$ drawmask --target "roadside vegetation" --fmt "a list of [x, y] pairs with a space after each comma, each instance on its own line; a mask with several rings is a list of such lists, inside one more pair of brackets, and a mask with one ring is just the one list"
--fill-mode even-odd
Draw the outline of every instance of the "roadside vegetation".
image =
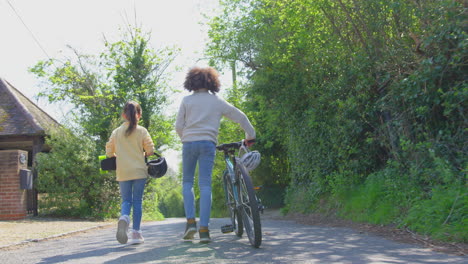
[[[254, 184], [263, 186], [260, 196], [267, 207], [281, 207], [283, 212], [321, 213], [355, 221], [403, 227], [440, 240], [468, 243], [467, 128], [466, 105], [468, 92], [467, 79], [467, 63], [466, 2], [455, 0], [423, 1], [397, 0], [331, 0], [232, 0], [222, 1], [223, 12], [210, 20], [209, 42], [205, 53], [217, 69], [232, 72], [234, 87], [225, 87], [224, 97], [248, 115], [257, 131], [257, 143], [253, 146], [262, 153], [262, 163], [252, 174]], [[97, 155], [104, 153], [104, 145], [113, 128], [120, 122], [120, 111], [126, 100], [135, 99], [141, 103], [144, 115], [141, 124], [148, 128], [159, 150], [176, 147], [178, 141], [173, 131], [173, 119], [163, 114], [170, 91], [165, 78], [167, 68], [178, 51], [171, 48], [154, 51], [148, 44], [149, 36], [138, 29], [132, 29], [123, 35], [123, 40], [113, 43], [106, 42], [106, 50], [97, 56], [82, 55], [75, 51], [75, 58], [40, 62], [30, 70], [44, 82], [45, 91], [41, 94], [52, 102], [65, 102], [74, 106], [68, 133], [52, 134], [47, 143], [53, 147], [51, 153], [39, 155], [38, 164], [39, 176], [38, 187], [44, 198], [40, 203], [40, 212], [83, 217], [114, 217], [119, 214], [118, 187], [112, 173], [99, 174]], [[151, 180], [145, 194], [145, 213], [151, 219], [159, 219], [165, 216], [183, 216], [180, 175]], [[224, 195], [221, 184], [222, 160], [220, 156], [216, 161], [213, 177], [213, 217], [225, 216]], [[244, 135], [237, 125], [227, 121], [222, 121], [219, 142], [239, 141]]]
[[[163, 48], [155, 51], [149, 44], [151, 36], [140, 29], [129, 26], [122, 30], [122, 39], [116, 42], [104, 41], [104, 52], [97, 55], [82, 54], [70, 46], [73, 56], [67, 58], [53, 59], [38, 62], [31, 70], [43, 83], [43, 90], [38, 96], [47, 98], [49, 102], [73, 106], [69, 113], [63, 130], [52, 132], [46, 142], [52, 149], [50, 153], [39, 153], [37, 167], [40, 176], [37, 181], [37, 187], [40, 194], [39, 213], [63, 216], [102, 218], [113, 218], [118, 216], [120, 208], [119, 184], [115, 181], [115, 172], [101, 173], [99, 167], [98, 156], [105, 154], [105, 145], [112, 131], [124, 121], [121, 117], [121, 109], [128, 100], [137, 100], [142, 107], [143, 112], [140, 124], [148, 129], [156, 145], [156, 150], [160, 152], [175, 145], [175, 138], [172, 129], [173, 117], [163, 114], [168, 102], [168, 97], [171, 92], [167, 84], [168, 78], [167, 68], [173, 61], [178, 52], [176, 48]], [[144, 196], [144, 219], [161, 219], [165, 216], [179, 216], [184, 213], [180, 209], [182, 200], [180, 192], [173, 192], [179, 188], [178, 175], [170, 171], [166, 177], [156, 180], [152, 178], [148, 181]]]
[[334, 214], [339, 217], [378, 224], [393, 224], [441, 239], [468, 242], [467, 141], [467, 63], [466, 2], [452, 0], [430, 1], [393, 0], [389, 1], [361, 0], [298, 0], [290, 1], [268, 0], [224, 0], [224, 13], [211, 20], [210, 42], [208, 52], [214, 65], [236, 69], [239, 93], [244, 95], [241, 106], [255, 122], [259, 139], [256, 146], [262, 154], [262, 168], [255, 171], [254, 176], [258, 184], [279, 186], [286, 189], [283, 211], [318, 212]]

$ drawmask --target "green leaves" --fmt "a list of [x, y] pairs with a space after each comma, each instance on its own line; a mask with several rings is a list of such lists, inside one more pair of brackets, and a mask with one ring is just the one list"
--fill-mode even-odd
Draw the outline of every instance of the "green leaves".
[[[77, 122], [92, 136], [98, 138], [98, 147], [102, 148], [112, 130], [119, 121], [123, 105], [129, 100], [135, 100], [139, 102], [143, 110], [141, 124], [148, 129], [152, 126], [153, 116], [158, 115], [159, 122], [169, 122], [162, 115], [163, 109], [167, 102], [168, 91], [166, 80], [166, 69], [178, 53], [176, 48], [163, 48], [159, 50], [153, 50], [149, 45], [150, 35], [142, 33], [141, 29], [129, 27], [128, 31], [122, 33], [122, 40], [114, 42], [105, 41], [106, 50], [96, 56], [82, 54], [70, 47], [76, 58], [70, 59], [40, 61], [29, 70], [43, 81], [44, 90], [38, 96], [47, 98], [51, 102], [65, 102], [74, 106], [73, 114]], [[170, 139], [166, 137], [166, 141], [158, 142], [158, 146], [171, 143]]]
[[98, 155], [94, 141], [83, 135], [76, 135], [78, 132], [73, 133], [67, 130], [52, 132], [52, 134], [46, 140], [46, 144], [50, 146], [52, 150], [48, 153], [39, 153], [37, 156], [37, 164], [36, 168], [40, 177], [38, 177], [37, 186], [40, 193], [40, 213], [43, 214], [78, 217], [91, 217], [98, 218], [115, 217], [119, 211], [119, 198], [118, 185], [115, 181], [115, 175], [111, 174], [99, 174]]
[[[104, 41], [105, 51], [95, 56], [82, 54], [70, 47], [75, 57], [56, 60], [40, 61], [30, 69], [43, 83], [44, 90], [38, 96], [45, 97], [51, 102], [67, 103], [73, 107], [72, 112], [67, 114], [67, 121], [73, 123], [78, 127], [78, 132], [63, 131], [50, 137], [46, 143], [53, 149], [49, 154], [41, 153], [38, 158], [39, 188], [42, 196], [41, 203], [42, 213], [86, 217], [115, 217], [118, 213], [120, 200], [114, 173], [100, 175], [97, 157], [105, 151], [104, 147], [113, 129], [120, 125], [122, 108], [129, 99], [139, 101], [143, 111], [140, 124], [147, 128], [152, 136], [157, 149], [163, 146], [170, 146], [174, 144], [173, 119], [163, 114], [169, 92], [167, 86], [167, 68], [179, 52], [174, 48], [163, 48], [155, 51], [149, 45], [150, 35], [143, 33], [140, 29], [128, 26], [128, 31], [124, 32], [121, 40], [114, 42]], [[155, 219], [162, 218], [157, 205], [160, 201], [155, 193], [147, 192], [145, 206], [149, 217]]]
[[[319, 201], [322, 196], [331, 195], [338, 200], [347, 192], [367, 184], [366, 179], [374, 174], [385, 173], [386, 181], [401, 186], [408, 183], [412, 188], [404, 189], [402, 197], [425, 197], [429, 189], [437, 185], [444, 186], [452, 182], [462, 186], [459, 176], [466, 165], [466, 111], [464, 107], [467, 93], [466, 74], [466, 31], [464, 27], [464, 6], [458, 1], [448, 0], [436, 1], [314, 0], [240, 0], [224, 2], [225, 12], [212, 20], [207, 54], [211, 56], [213, 64], [220, 66], [235, 64], [245, 98], [242, 106], [255, 123], [260, 143], [256, 147], [270, 159], [261, 160], [268, 163], [258, 175], [280, 173], [278, 182], [290, 182], [286, 199], [290, 208], [294, 207], [291, 202], [308, 200], [312, 203]], [[394, 217], [398, 210], [387, 212], [392, 205], [394, 188], [377, 188], [384, 198], [376, 208], [371, 201], [359, 203], [380, 213], [369, 217], [380, 221], [385, 216]], [[374, 197], [356, 197], [370, 201]], [[403, 178], [412, 182], [399, 182]], [[361, 196], [358, 191], [352, 195]]]

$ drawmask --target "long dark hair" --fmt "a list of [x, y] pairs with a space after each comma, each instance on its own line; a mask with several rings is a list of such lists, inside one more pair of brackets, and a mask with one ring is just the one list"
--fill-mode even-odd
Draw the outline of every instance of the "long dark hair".
[[125, 133], [126, 136], [129, 136], [135, 129], [137, 125], [138, 121], [137, 117], [136, 116], [137, 114], [141, 115], [142, 110], [140, 104], [134, 101], [128, 101], [124, 107], [123, 112], [125, 115], [130, 124]]

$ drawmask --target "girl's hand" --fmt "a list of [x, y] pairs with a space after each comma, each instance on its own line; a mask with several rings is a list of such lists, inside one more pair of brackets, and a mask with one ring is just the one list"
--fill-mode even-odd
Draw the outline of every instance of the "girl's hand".
[[249, 147], [253, 145], [255, 143], [255, 139], [251, 139], [249, 140], [245, 139], [244, 142], [245, 146]]

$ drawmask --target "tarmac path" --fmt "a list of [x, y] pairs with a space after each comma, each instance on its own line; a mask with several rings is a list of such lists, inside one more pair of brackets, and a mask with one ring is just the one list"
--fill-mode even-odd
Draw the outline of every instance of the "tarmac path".
[[219, 227], [227, 222], [227, 219], [212, 218], [211, 229], [212, 244], [200, 244], [196, 239], [192, 242], [185, 242], [181, 238], [185, 225], [185, 220], [181, 218], [170, 218], [163, 221], [155, 222], [146, 222], [141, 225], [146, 240], [144, 244], [136, 245], [120, 245], [115, 238], [115, 226], [91, 230], [74, 235], [30, 243], [21, 246], [0, 250], [0, 264], [16, 263], [168, 263], [293, 263], [413, 263], [417, 264], [434, 263], [468, 263], [468, 257], [449, 255], [413, 245], [398, 243], [375, 236], [345, 228], [313, 226], [299, 224], [292, 221], [274, 220], [266, 219], [262, 220], [263, 242], [259, 249], [251, 247], [245, 235], [238, 239], [234, 233], [222, 234]]

